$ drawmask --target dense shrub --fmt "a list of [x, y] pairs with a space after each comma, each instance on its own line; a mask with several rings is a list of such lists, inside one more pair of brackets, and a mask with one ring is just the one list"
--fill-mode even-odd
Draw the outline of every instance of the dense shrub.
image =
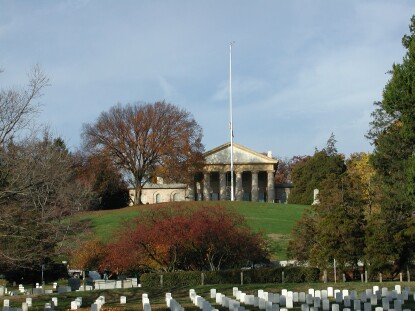
[[260, 233], [252, 232], [242, 215], [219, 206], [206, 208], [201, 207], [190, 209], [178, 205], [168, 208], [164, 206], [152, 209], [148, 214], [143, 214], [129, 225], [120, 229], [115, 240], [107, 246], [108, 252], [101, 263], [101, 269], [120, 273], [133, 270], [162, 271], [170, 272], [181, 271], [199, 271], [229, 269], [242, 267], [249, 263], [268, 262], [269, 252], [267, 242]]

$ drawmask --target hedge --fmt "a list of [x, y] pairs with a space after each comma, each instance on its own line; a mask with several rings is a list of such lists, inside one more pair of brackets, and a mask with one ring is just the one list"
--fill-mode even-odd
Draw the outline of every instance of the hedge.
[[268, 283], [291, 283], [314, 282], [319, 281], [320, 270], [316, 268], [300, 267], [294, 267], [265, 268], [248, 270], [235, 270], [209, 271], [205, 272], [197, 271], [175, 272], [165, 273], [148, 273], [141, 275], [140, 280], [142, 286], [147, 287], [170, 287], [195, 286], [205, 284], [241, 284], [241, 273], [243, 272], [243, 284]]

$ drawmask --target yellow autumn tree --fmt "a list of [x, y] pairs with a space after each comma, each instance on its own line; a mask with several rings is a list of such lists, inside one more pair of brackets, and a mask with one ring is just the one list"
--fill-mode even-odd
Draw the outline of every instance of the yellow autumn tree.
[[366, 215], [370, 215], [379, 211], [379, 207], [375, 203], [376, 189], [374, 177], [375, 175], [375, 171], [369, 160], [370, 154], [363, 152], [358, 152], [350, 155], [346, 162], [347, 170], [347, 174], [356, 177], [360, 180], [362, 187], [362, 192], [363, 200], [367, 202], [365, 210]]

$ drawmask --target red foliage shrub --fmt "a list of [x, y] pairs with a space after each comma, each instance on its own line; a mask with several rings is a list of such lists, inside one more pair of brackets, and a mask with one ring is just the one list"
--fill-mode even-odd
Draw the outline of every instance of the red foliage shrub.
[[108, 245], [108, 253], [101, 265], [107, 269], [118, 272], [130, 270], [174, 271], [181, 270], [218, 270], [224, 268], [239, 267], [252, 262], [266, 261], [268, 257], [267, 245], [265, 239], [258, 233], [251, 232], [241, 215], [221, 207], [215, 207], [191, 209], [183, 207], [169, 208], [161, 207], [153, 210], [143, 217], [138, 218], [134, 226], [127, 227], [119, 231], [116, 240]]

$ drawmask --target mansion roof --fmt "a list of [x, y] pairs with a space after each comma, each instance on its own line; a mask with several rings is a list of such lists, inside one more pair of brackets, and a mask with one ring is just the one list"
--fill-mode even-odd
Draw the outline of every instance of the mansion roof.
[[[233, 143], [233, 162], [236, 164], [278, 164], [278, 160], [272, 158], [257, 152], [235, 143]], [[204, 157], [207, 165], [218, 164], [230, 164], [230, 141], [213, 149], [204, 153]]]

